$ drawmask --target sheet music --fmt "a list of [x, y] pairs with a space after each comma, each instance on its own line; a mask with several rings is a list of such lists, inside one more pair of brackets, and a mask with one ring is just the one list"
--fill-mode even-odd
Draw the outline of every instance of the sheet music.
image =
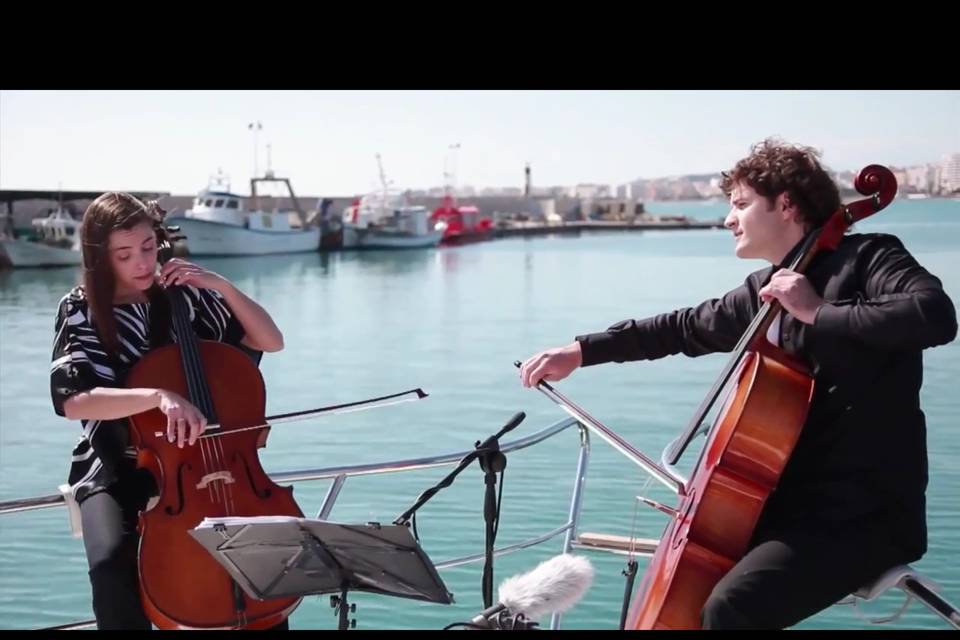
[[287, 516], [254, 516], [250, 517], [207, 517], [197, 525], [197, 528], [211, 528], [218, 524], [226, 526], [237, 526], [253, 524], [281, 523], [300, 522], [306, 521], [306, 518]]
[[408, 528], [401, 525], [351, 524], [288, 516], [206, 518], [191, 531], [191, 535], [214, 556], [250, 597], [260, 599], [339, 592], [343, 588], [446, 604], [453, 603], [453, 597]]

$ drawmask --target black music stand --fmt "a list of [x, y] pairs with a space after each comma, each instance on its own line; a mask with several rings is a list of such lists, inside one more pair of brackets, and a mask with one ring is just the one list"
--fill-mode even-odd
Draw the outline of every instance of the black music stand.
[[415, 540], [407, 526], [372, 523], [354, 525], [302, 518], [264, 517], [207, 519], [189, 532], [222, 565], [249, 596], [258, 600], [340, 592], [339, 599], [333, 596], [331, 605], [338, 609], [340, 630], [348, 628], [346, 591], [360, 591], [450, 605], [454, 601], [430, 560]]

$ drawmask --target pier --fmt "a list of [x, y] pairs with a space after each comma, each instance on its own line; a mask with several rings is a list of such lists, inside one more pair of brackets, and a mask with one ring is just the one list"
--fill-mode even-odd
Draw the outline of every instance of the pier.
[[628, 221], [603, 221], [599, 220], [548, 222], [533, 221], [517, 222], [508, 222], [496, 227], [492, 235], [497, 238], [523, 236], [535, 236], [557, 234], [579, 234], [585, 232], [592, 232], [668, 230], [715, 229], [724, 229], [722, 220], [708, 221], [685, 219], [678, 217], [661, 218], [651, 217], [648, 219]]

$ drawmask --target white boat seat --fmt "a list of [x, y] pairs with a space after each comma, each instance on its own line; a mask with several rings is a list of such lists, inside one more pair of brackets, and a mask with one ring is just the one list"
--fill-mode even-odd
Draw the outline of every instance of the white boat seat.
[[[955, 628], [960, 630], [960, 611], [940, 596], [941, 588], [936, 583], [919, 573], [908, 564], [892, 567], [877, 578], [835, 604], [842, 605], [852, 605], [857, 616], [871, 624], [883, 624], [895, 621], [904, 613], [914, 599], [918, 601]], [[580, 533], [572, 543], [572, 547], [579, 549], [610, 552], [625, 555], [634, 554], [642, 556], [652, 556], [660, 541], [656, 539], [644, 539], [594, 533]], [[904, 600], [897, 611], [891, 615], [879, 618], [869, 618], [861, 612], [858, 605], [862, 602], [873, 601], [885, 593], [896, 588], [903, 592]]]
[[852, 596], [866, 601], [872, 601], [887, 591], [901, 586], [904, 579], [911, 578], [933, 592], [939, 592], [940, 588], [937, 584], [917, 572], [908, 565], [898, 565], [885, 572], [872, 583], [865, 585], [855, 592]]
[[[941, 588], [936, 583], [919, 573], [908, 565], [898, 565], [888, 570], [871, 583], [863, 586], [855, 592], [837, 603], [841, 605], [852, 605], [857, 616], [871, 624], [884, 624], [897, 620], [905, 612], [912, 600], [917, 600], [956, 629], [960, 629], [960, 611], [940, 596]], [[895, 613], [881, 618], [868, 618], [859, 609], [859, 603], [872, 601], [894, 588], [900, 588], [905, 596], [903, 603]]]

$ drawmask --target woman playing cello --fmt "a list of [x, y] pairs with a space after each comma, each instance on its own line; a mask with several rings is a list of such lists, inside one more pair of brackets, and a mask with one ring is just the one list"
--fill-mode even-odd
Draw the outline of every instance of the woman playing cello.
[[166, 438], [178, 447], [193, 447], [208, 425], [203, 412], [181, 395], [165, 388], [123, 388], [126, 375], [150, 349], [171, 343], [171, 311], [163, 289], [177, 284], [189, 307], [192, 327], [198, 338], [242, 347], [257, 363], [263, 351], [275, 352], [283, 349], [283, 336], [267, 312], [223, 277], [178, 258], [158, 265], [158, 245], [162, 213], [155, 203], [144, 203], [126, 193], [106, 193], [94, 200], [86, 210], [82, 224], [83, 282], [62, 297], [57, 312], [51, 370], [51, 394], [56, 414], [81, 422], [82, 432], [72, 454], [69, 483], [80, 508], [95, 617], [99, 629], [148, 629], [152, 627], [141, 603], [137, 559], [138, 544], [137, 517], [157, 490], [152, 473], [136, 467], [136, 452], [130, 441], [128, 418], [157, 408], [166, 418]]

